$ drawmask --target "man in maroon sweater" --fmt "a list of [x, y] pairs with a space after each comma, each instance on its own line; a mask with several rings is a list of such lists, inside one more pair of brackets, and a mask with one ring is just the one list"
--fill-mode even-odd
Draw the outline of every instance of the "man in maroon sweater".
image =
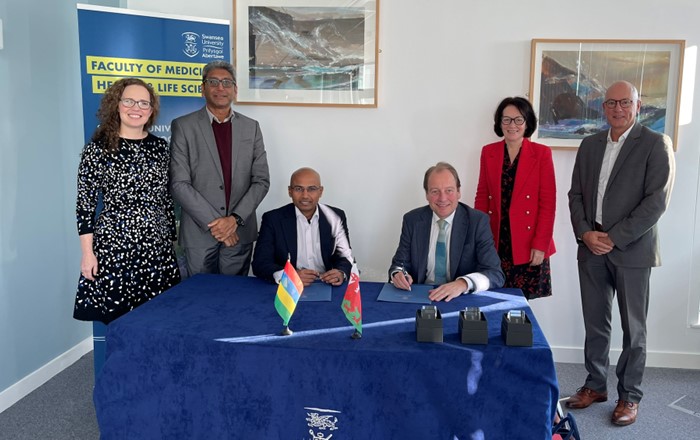
[[269, 190], [269, 172], [263, 139], [258, 122], [232, 110], [231, 105], [238, 91], [232, 65], [224, 61], [213, 61], [203, 68], [202, 94], [207, 104], [200, 110], [178, 118], [172, 122], [170, 181], [171, 193], [182, 208], [179, 241], [185, 250], [189, 275], [204, 273], [218, 273], [234, 275], [248, 275], [253, 246], [257, 234], [256, 209]]

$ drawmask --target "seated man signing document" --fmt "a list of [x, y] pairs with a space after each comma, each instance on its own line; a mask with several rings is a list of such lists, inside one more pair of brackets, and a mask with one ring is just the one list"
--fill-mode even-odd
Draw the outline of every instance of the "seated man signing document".
[[412, 283], [439, 285], [429, 292], [429, 299], [433, 301], [450, 300], [462, 294], [476, 292], [501, 287], [504, 281], [500, 260], [495, 249], [488, 216], [459, 202], [461, 185], [457, 171], [448, 163], [440, 162], [426, 171], [423, 184], [428, 204], [404, 214], [400, 241], [389, 270], [390, 281], [399, 289], [410, 290]]
[[323, 190], [319, 174], [311, 168], [301, 168], [292, 174], [288, 191], [293, 203], [265, 213], [263, 216], [252, 264], [253, 273], [258, 277], [279, 283], [286, 262], [288, 258], [297, 271], [302, 282], [306, 286], [317, 280], [336, 286], [340, 286], [350, 274], [352, 257], [345, 213], [340, 209], [319, 203]]

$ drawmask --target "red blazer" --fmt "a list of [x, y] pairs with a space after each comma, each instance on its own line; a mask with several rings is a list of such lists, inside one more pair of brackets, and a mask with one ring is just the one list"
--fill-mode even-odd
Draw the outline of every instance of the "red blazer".
[[[533, 248], [545, 252], [545, 259], [555, 253], [553, 233], [556, 203], [556, 184], [551, 149], [546, 146], [532, 142], [525, 137], [520, 152], [509, 213], [514, 264], [527, 264], [530, 260], [530, 252]], [[498, 249], [501, 214], [501, 182], [504, 157], [505, 141], [500, 141], [483, 147], [481, 157], [480, 172], [474, 207], [488, 214], [495, 244]]]

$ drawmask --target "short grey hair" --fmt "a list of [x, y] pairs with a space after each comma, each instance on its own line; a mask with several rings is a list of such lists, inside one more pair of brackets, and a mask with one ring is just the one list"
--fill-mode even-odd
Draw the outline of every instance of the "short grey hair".
[[632, 100], [636, 103], [639, 99], [639, 93], [635, 85], [628, 81], [622, 80], [618, 81], [616, 81], [611, 84], [606, 90], [606, 99], [607, 97], [607, 90], [619, 84], [623, 84], [631, 90], [632, 96]]
[[233, 67], [229, 62], [221, 60], [216, 60], [218, 61], [213, 61], [205, 65], [202, 72], [202, 80], [205, 81], [212, 70], [217, 69], [221, 69], [225, 70], [230, 73], [232, 77], [235, 85], [236, 83], [236, 78]]

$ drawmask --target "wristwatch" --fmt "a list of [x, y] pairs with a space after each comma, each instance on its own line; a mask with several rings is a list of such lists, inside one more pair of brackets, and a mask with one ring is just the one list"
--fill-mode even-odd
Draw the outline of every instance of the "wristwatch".
[[396, 267], [395, 269], [390, 272], [389, 284], [393, 284], [393, 276], [397, 273], [401, 272], [406, 277], [408, 277], [408, 272], [402, 267]]
[[237, 225], [242, 227], [245, 226], [245, 222], [240, 216], [235, 213], [232, 213], [231, 216], [233, 216], [235, 218]]

